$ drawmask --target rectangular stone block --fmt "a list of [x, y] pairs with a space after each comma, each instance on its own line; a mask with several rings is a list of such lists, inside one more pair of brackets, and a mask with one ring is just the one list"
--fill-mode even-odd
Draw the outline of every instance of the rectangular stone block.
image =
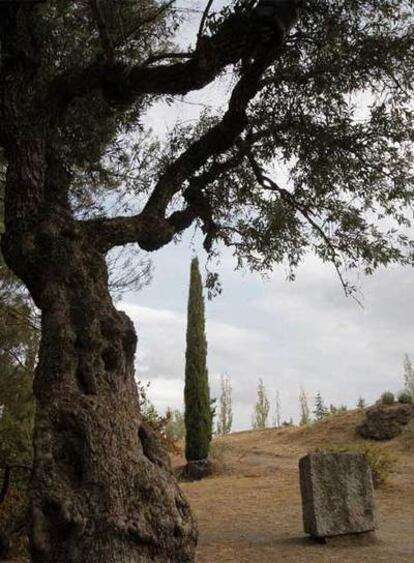
[[376, 526], [375, 519], [375, 512], [371, 471], [365, 455], [349, 453], [317, 453], [308, 455], [299, 460], [300, 479], [303, 513], [304, 531], [312, 536], [320, 538], [374, 531]]

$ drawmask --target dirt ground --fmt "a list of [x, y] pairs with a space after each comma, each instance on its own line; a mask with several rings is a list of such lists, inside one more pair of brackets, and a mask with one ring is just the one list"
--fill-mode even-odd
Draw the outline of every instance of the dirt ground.
[[[387, 484], [375, 492], [378, 524], [375, 540], [362, 537], [338, 541], [323, 545], [313, 542], [303, 532], [298, 469], [298, 461], [301, 456], [319, 447], [355, 442], [354, 428], [362, 415], [358, 410], [339, 415], [305, 428], [275, 429], [238, 433], [214, 441], [212, 450], [216, 465], [216, 474], [200, 482], [186, 483], [182, 486], [198, 519], [199, 531], [198, 563], [272, 563], [276, 562], [337, 563], [393, 563], [414, 562], [414, 428], [388, 443], [383, 448], [390, 450], [396, 459], [395, 471]], [[182, 460], [175, 458], [174, 463], [179, 464]]]

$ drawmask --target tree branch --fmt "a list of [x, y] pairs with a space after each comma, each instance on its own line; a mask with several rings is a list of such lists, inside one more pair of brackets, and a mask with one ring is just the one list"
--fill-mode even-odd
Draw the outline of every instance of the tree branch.
[[118, 47], [125, 43], [126, 41], [136, 33], [143, 27], [155, 22], [165, 12], [177, 1], [175, 0], [171, 0], [163, 5], [156, 11], [147, 17], [139, 21], [137, 25], [136, 25], [127, 32], [121, 40], [115, 42], [114, 47]]
[[199, 45], [203, 35], [205, 23], [207, 19], [209, 12], [214, 1], [215, 0], [208, 0], [207, 4], [202, 16], [197, 36], [197, 46]]
[[[182, 230], [197, 217], [194, 205], [180, 215], [175, 215], [167, 221], [165, 214], [168, 206], [174, 196], [182, 187], [186, 181], [191, 181], [194, 175], [208, 160], [211, 156], [224, 153], [231, 147], [247, 125], [246, 109], [249, 102], [257, 92], [262, 74], [275, 57], [275, 53], [269, 53], [266, 48], [248, 68], [234, 89], [230, 100], [228, 109], [221, 121], [206, 132], [201, 138], [196, 141], [169, 166], [158, 181], [141, 214], [133, 217], [121, 217], [88, 221], [83, 224], [103, 252], [115, 246], [136, 242], [145, 250], [155, 250], [171, 241], [178, 229]], [[215, 179], [209, 176], [210, 181]]]
[[[212, 211], [208, 199], [203, 190], [223, 174], [235, 168], [246, 156], [255, 142], [267, 135], [268, 131], [262, 130], [247, 137], [237, 143], [237, 152], [226, 160], [221, 162], [215, 162], [206, 170], [202, 173], [189, 179], [190, 186], [183, 192], [183, 197], [187, 204], [185, 208], [173, 212], [167, 219], [155, 218], [154, 228], [151, 224], [151, 215], [147, 218], [142, 214], [131, 217], [123, 217], [92, 220], [81, 223], [93, 238], [94, 242], [102, 252], [106, 252], [113, 246], [122, 245], [128, 242], [135, 242], [148, 250], [154, 250], [168, 243], [175, 235], [184, 231], [199, 217], [203, 223], [203, 231], [206, 235], [204, 245], [207, 251], [209, 250], [213, 239], [217, 233], [218, 227], [212, 219]], [[155, 229], [158, 237], [150, 237], [149, 233]]]
[[[225, 67], [246, 58], [253, 57], [263, 46], [263, 22], [259, 23], [253, 10], [246, 10], [231, 14], [222, 24], [213, 36], [202, 38], [188, 62], [154, 67], [148, 67], [141, 65], [130, 67], [120, 64], [108, 64], [96, 62], [87, 67], [76, 72], [63, 74], [54, 80], [50, 88], [49, 97], [57, 117], [74, 98], [86, 95], [93, 90], [100, 89], [109, 101], [116, 103], [132, 103], [141, 96], [147, 94], [161, 94], [182, 95], [202, 88], [215, 79]], [[300, 0], [290, 0], [293, 8], [289, 13], [276, 13], [268, 25], [271, 32], [270, 37], [266, 37], [266, 46], [270, 49], [275, 49], [283, 43], [287, 32], [297, 20], [300, 9]], [[274, 26], [278, 20], [282, 24]]]
[[[278, 33], [255, 46], [253, 61], [246, 63], [244, 70], [231, 95], [228, 108], [220, 122], [212, 127], [197, 140], [190, 145], [163, 173], [154, 188], [142, 212], [137, 216], [102, 219], [85, 222], [83, 225], [103, 253], [115, 246], [136, 242], [145, 250], [155, 250], [171, 241], [174, 235], [188, 226], [198, 216], [203, 212], [207, 230], [213, 232], [215, 227], [210, 214], [206, 210], [205, 199], [202, 203], [199, 188], [196, 200], [190, 201], [188, 208], [174, 214], [167, 220], [166, 215], [167, 207], [186, 182], [191, 182], [194, 189], [196, 172], [214, 155], [223, 154], [233, 146], [248, 124], [247, 109], [249, 103], [260, 89], [263, 74], [280, 54], [280, 48], [285, 38], [285, 33]], [[188, 63], [172, 66], [179, 67], [194, 64], [194, 59]], [[192, 189], [184, 192], [188, 196], [197, 193]], [[160, 67], [160, 72], [164, 69], [171, 71], [171, 67]], [[295, 6], [298, 0], [292, 0]], [[215, 53], [219, 58], [222, 53]], [[231, 28], [232, 34], [236, 30]]]
[[151, 55], [143, 64], [143, 66], [147, 66], [154, 63], [154, 62], [158, 62], [163, 60], [174, 59], [190, 59], [194, 55], [191, 53], [182, 53], [178, 52], [176, 53], [162, 53]]
[[185, 180], [191, 178], [199, 168], [205, 164], [210, 157], [223, 153], [230, 149], [247, 125], [247, 117], [246, 112], [248, 104], [258, 91], [261, 77], [263, 73], [275, 58], [275, 53], [263, 48], [254, 62], [250, 64], [235, 87], [231, 96], [228, 108], [221, 121], [210, 129], [196, 141], [169, 166], [157, 183], [144, 209], [144, 213], [148, 213], [163, 216], [169, 203], [174, 195], [178, 192]]
[[[310, 211], [298, 203], [294, 196], [287, 190], [282, 188], [275, 182], [263, 173], [260, 167], [254, 158], [252, 154], [249, 154], [249, 160], [257, 180], [262, 187], [276, 192], [280, 194], [281, 198], [302, 215], [312, 228], [325, 243], [330, 255], [330, 260], [333, 264], [346, 296], [350, 296], [350, 291], [349, 286], [345, 280], [338, 264], [338, 249], [334, 244], [330, 238], [324, 231], [322, 227], [314, 220]], [[361, 303], [357, 300], [356, 300], [359, 304]]]
[[99, 0], [89, 0], [89, 4], [92, 15], [96, 23], [103, 51], [105, 55], [107, 63], [112, 64], [114, 63], [114, 55], [113, 46], [110, 38], [108, 32], [107, 28], [100, 9], [98, 4]]

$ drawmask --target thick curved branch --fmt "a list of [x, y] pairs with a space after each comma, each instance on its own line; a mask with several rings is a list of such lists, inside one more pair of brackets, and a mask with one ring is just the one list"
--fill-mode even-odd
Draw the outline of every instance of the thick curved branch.
[[86, 222], [81, 222], [82, 227], [86, 229], [100, 251], [106, 252], [114, 246], [123, 245], [129, 242], [135, 242], [147, 250], [155, 250], [170, 242], [173, 236], [184, 231], [198, 218], [203, 221], [203, 229], [206, 234], [205, 247], [208, 247], [217, 228], [212, 219], [212, 211], [203, 190], [221, 175], [236, 167], [243, 159], [254, 142], [263, 136], [263, 132], [251, 136], [238, 145], [238, 152], [223, 162], [215, 162], [201, 174], [193, 177], [189, 181], [190, 186], [184, 191], [183, 196], [187, 204], [184, 209], [175, 211], [165, 219], [141, 214], [131, 217], [123, 217], [91, 220]]
[[225, 161], [215, 162], [206, 170], [189, 181], [190, 187], [184, 191], [183, 196], [188, 205], [182, 210], [176, 211], [166, 220], [175, 228], [177, 232], [181, 232], [190, 226], [195, 219], [200, 218], [203, 224], [202, 229], [205, 234], [204, 247], [209, 253], [213, 241], [219, 231], [219, 227], [215, 222], [213, 218], [213, 212], [207, 195], [204, 191], [206, 187], [214, 182], [222, 175], [236, 168], [248, 154], [251, 150], [254, 144], [270, 132], [264, 130], [249, 135], [243, 140], [237, 141], [237, 152], [235, 153]]
[[121, 246], [131, 243], [137, 243], [143, 250], [150, 251], [157, 250], [170, 242], [176, 233], [174, 226], [169, 224], [167, 220], [157, 216], [142, 213], [134, 216], [123, 216], [111, 218], [94, 219], [86, 221], [79, 221], [80, 228], [83, 228], [87, 236], [100, 252], [105, 253], [116, 246]]
[[261, 77], [265, 71], [275, 58], [275, 54], [264, 48], [255, 61], [250, 65], [237, 84], [233, 91], [228, 108], [221, 121], [210, 129], [189, 147], [175, 162], [171, 164], [160, 178], [149, 199], [144, 209], [144, 213], [156, 214], [160, 216], [164, 215], [168, 205], [172, 198], [180, 189], [183, 183], [194, 175], [207, 161], [212, 156], [222, 154], [231, 148], [248, 124], [246, 112], [248, 104], [258, 91]]
[[[203, 36], [198, 43], [194, 52], [188, 62], [152, 67], [141, 65], [130, 67], [120, 64], [110, 64], [97, 62], [77, 72], [65, 74], [54, 80], [49, 95], [50, 100], [56, 114], [63, 111], [74, 98], [83, 96], [96, 89], [100, 89], [108, 99], [116, 103], [132, 103], [141, 96], [147, 94], [161, 94], [182, 95], [202, 88], [215, 79], [226, 66], [253, 56], [264, 42], [264, 24], [253, 10], [246, 10], [231, 15], [225, 20], [215, 34], [209, 37]], [[281, 44], [290, 28], [296, 23], [301, 7], [301, 0], [286, 0], [291, 4], [292, 10], [278, 14], [275, 4], [275, 12], [267, 24], [266, 44], [274, 48]]]
[[[234, 146], [248, 124], [247, 111], [248, 104], [260, 90], [263, 74], [280, 54], [280, 48], [285, 38], [285, 32], [274, 35], [256, 48], [253, 61], [247, 64], [231, 95], [228, 108], [220, 122], [211, 128], [203, 135], [189, 146], [165, 171], [159, 179], [141, 213], [132, 217], [122, 217], [90, 221], [83, 224], [100, 249], [105, 252], [114, 246], [136, 242], [145, 250], [155, 250], [171, 241], [175, 234], [190, 225], [205, 207], [200, 205], [200, 193], [197, 197], [197, 204], [190, 200], [188, 208], [166, 219], [166, 211], [173, 198], [182, 188], [185, 182], [194, 182], [195, 173], [213, 156], [223, 154]], [[284, 29], [288, 30], [294, 22], [289, 20]], [[212, 220], [208, 219], [210, 230], [214, 230]], [[297, 5], [300, 0], [292, 0], [292, 5]], [[185, 64], [193, 64], [193, 60]]]
[[[189, 226], [196, 216], [194, 205], [182, 215], [179, 223], [177, 214], [172, 222], [164, 218], [167, 208], [175, 194], [179, 192], [185, 182], [190, 181], [198, 170], [214, 155], [222, 154], [232, 147], [247, 125], [246, 110], [249, 102], [259, 89], [260, 80], [264, 71], [275, 58], [275, 54], [265, 49], [242, 76], [232, 93], [228, 109], [219, 123], [210, 129], [171, 164], [158, 181], [142, 213], [136, 216], [94, 220], [84, 223], [85, 228], [89, 231], [101, 250], [106, 251], [115, 246], [136, 242], [145, 250], [155, 250], [171, 241], [178, 229], [183, 230], [184, 225]], [[213, 181], [214, 177], [209, 176], [209, 180]]]
[[151, 55], [143, 64], [143, 66], [147, 66], [156, 62], [157, 62], [170, 59], [191, 59], [193, 55], [190, 51], [189, 53], [184, 53], [179, 52], [175, 53], [160, 53]]

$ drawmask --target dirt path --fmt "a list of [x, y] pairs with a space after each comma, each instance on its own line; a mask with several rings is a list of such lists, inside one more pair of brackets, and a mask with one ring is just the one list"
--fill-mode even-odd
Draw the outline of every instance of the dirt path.
[[221, 474], [197, 483], [189, 483], [182, 485], [199, 520], [200, 537], [198, 553], [198, 563], [272, 563], [276, 562], [327, 563], [398, 563], [414, 563], [414, 470], [413, 455], [401, 455], [392, 481], [384, 490], [375, 492], [378, 518], [377, 542], [339, 542], [329, 545], [318, 544], [305, 537], [303, 530], [297, 461], [305, 451], [304, 445], [284, 443], [277, 435], [267, 432], [259, 441], [245, 433], [226, 438], [220, 454], [220, 462], [224, 468]]

